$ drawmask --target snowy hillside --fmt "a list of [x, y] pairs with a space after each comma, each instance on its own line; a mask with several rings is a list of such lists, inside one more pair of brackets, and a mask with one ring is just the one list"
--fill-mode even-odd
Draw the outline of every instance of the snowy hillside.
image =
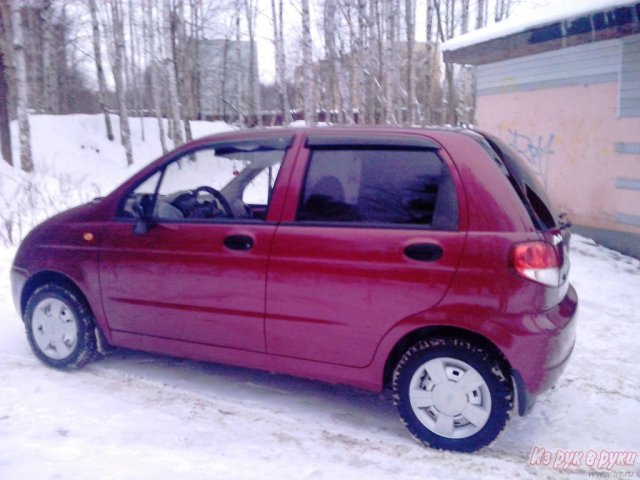
[[[0, 160], [0, 245], [15, 244], [36, 224], [59, 211], [77, 205], [108, 192], [139, 169], [162, 154], [156, 118], [132, 118], [130, 122], [134, 164], [127, 167], [124, 148], [119, 144], [119, 117], [115, 116], [111, 118], [116, 137], [113, 143], [107, 140], [103, 117], [99, 115], [86, 115], [77, 114], [64, 116], [42, 115], [31, 115], [30, 121], [35, 174], [28, 175]], [[193, 121], [191, 125], [195, 138], [232, 129], [229, 125], [219, 122]], [[12, 139], [14, 164], [19, 165], [19, 142], [16, 122], [12, 122]], [[172, 148], [172, 142], [167, 139], [167, 147]]]
[[[569, 366], [555, 388], [541, 397], [530, 416], [513, 418], [495, 443], [475, 454], [453, 454], [426, 449], [415, 442], [400, 423], [387, 390], [382, 395], [244, 369], [188, 361], [122, 350], [73, 373], [58, 372], [39, 363], [29, 349], [21, 321], [13, 308], [8, 275], [15, 247], [0, 247], [0, 479], [265, 479], [376, 479], [605, 478], [640, 478], [640, 432], [637, 425], [640, 412], [638, 337], [640, 318], [640, 262], [599, 246], [585, 238], [573, 236], [571, 278], [580, 296], [578, 342]], [[50, 182], [52, 203], [47, 214], [81, 199], [104, 193], [132, 173], [119, 146], [102, 139], [100, 117], [78, 115], [64, 118], [32, 117], [36, 167], [44, 171], [35, 181]], [[146, 124], [147, 144], [135, 140], [136, 170], [161, 152], [152, 120]], [[595, 452], [599, 458], [626, 451], [634, 466], [622, 465], [620, 459], [588, 466], [585, 459], [567, 465], [568, 452]], [[2, 167], [0, 192], [9, 200], [18, 174], [10, 168]], [[198, 135], [230, 127], [198, 122]], [[56, 185], [56, 178], [67, 178], [77, 190], [62, 192]], [[549, 452], [549, 465], [531, 465], [531, 456], [540, 461], [542, 452]]]

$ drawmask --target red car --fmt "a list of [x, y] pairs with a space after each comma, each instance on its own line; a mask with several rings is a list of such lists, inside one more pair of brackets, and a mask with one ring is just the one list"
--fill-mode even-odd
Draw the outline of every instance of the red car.
[[57, 368], [79, 368], [109, 345], [236, 365], [380, 391], [390, 385], [401, 418], [415, 438], [433, 448], [472, 451], [489, 444], [504, 427], [512, 409], [523, 415], [533, 404], [536, 396], [553, 385], [569, 359], [575, 340], [576, 293], [568, 280], [568, 222], [555, 212], [536, 178], [519, 157], [493, 137], [472, 131], [447, 129], [330, 128], [254, 130], [211, 136], [183, 146], [152, 163], [107, 196], [53, 217], [33, 230], [20, 246], [12, 270], [13, 295], [34, 352], [44, 363]]

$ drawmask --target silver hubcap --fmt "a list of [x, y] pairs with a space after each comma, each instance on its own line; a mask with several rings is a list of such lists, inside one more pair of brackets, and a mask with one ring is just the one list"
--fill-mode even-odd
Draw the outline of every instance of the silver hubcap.
[[32, 329], [35, 342], [39, 349], [48, 357], [52, 359], [59, 360], [66, 358], [71, 354], [75, 347], [77, 342], [78, 336], [77, 324], [76, 319], [70, 307], [63, 301], [53, 298], [47, 298], [39, 302], [35, 308], [32, 320]]
[[431, 359], [419, 367], [412, 377], [409, 389], [410, 403], [414, 413], [424, 426], [438, 435], [449, 438], [466, 438], [480, 431], [487, 423], [491, 410], [491, 398], [488, 386], [481, 375], [472, 367], [463, 361], [447, 357]]

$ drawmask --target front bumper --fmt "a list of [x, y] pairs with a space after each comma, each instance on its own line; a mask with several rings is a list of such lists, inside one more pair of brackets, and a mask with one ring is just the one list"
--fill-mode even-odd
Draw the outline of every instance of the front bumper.
[[19, 315], [22, 316], [22, 305], [21, 300], [22, 296], [22, 292], [27, 280], [28, 276], [28, 272], [25, 270], [15, 266], [12, 266], [10, 273], [10, 278], [12, 291], [12, 295], [15, 308]]

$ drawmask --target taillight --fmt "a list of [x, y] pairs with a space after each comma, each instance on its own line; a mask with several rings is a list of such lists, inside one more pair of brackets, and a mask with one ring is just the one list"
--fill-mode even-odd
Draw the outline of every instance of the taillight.
[[512, 247], [510, 258], [511, 267], [516, 274], [524, 278], [552, 287], [558, 287], [560, 284], [560, 266], [558, 257], [554, 247], [550, 244], [545, 242], [540, 241], [517, 244]]

